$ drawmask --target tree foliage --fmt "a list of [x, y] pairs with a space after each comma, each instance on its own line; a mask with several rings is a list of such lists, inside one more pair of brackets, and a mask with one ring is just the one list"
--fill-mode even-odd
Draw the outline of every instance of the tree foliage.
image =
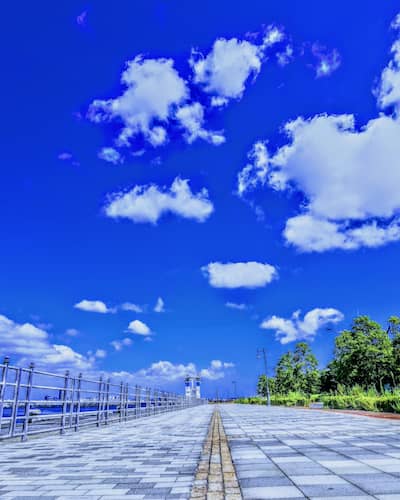
[[[386, 390], [393, 390], [400, 387], [400, 317], [390, 316], [386, 330], [378, 323], [372, 320], [367, 316], [359, 316], [354, 319], [350, 329], [341, 331], [335, 340], [334, 358], [323, 370], [318, 370], [318, 362], [309, 345], [305, 342], [301, 342], [295, 345], [294, 350], [290, 350], [282, 355], [275, 367], [275, 376], [268, 379], [271, 393], [283, 395], [296, 392], [306, 395], [334, 392], [359, 387], [365, 390], [370, 388], [382, 393]], [[259, 378], [258, 387], [258, 395], [266, 396], [266, 378], [264, 374]]]

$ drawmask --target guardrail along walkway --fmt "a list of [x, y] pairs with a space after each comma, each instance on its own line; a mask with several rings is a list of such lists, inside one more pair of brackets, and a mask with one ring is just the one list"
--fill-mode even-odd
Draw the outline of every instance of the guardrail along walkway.
[[95, 425], [98, 427], [109, 424], [182, 409], [203, 404], [207, 401], [191, 398], [186, 398], [182, 395], [137, 385], [133, 386], [122, 382], [114, 383], [109, 379], [92, 380], [84, 378], [82, 374], [75, 376], [68, 371], [63, 374], [57, 374], [36, 370], [32, 363], [27, 369], [9, 365], [8, 357], [0, 366], [0, 440], [10, 438], [20, 438], [24, 441], [28, 436], [51, 432], [58, 432], [62, 434], [69, 430], [76, 431], [86, 427]]

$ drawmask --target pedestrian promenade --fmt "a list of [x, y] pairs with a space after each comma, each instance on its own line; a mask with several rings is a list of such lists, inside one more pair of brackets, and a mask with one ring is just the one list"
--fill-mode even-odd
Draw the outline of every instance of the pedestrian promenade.
[[400, 422], [319, 411], [247, 405], [224, 404], [200, 406], [112, 425], [64, 435], [47, 435], [24, 442], [0, 442], [0, 499], [34, 500], [40, 498], [47, 500], [67, 500], [169, 499], [176, 498], [212, 500], [263, 499], [285, 499], [308, 498], [314, 500], [362, 500], [367, 499], [400, 500]]
[[302, 498], [338, 500], [342, 499], [361, 500], [367, 499], [400, 500], [400, 422], [311, 410], [245, 405], [222, 405], [221, 410], [222, 419], [243, 497], [247, 499], [289, 499]]

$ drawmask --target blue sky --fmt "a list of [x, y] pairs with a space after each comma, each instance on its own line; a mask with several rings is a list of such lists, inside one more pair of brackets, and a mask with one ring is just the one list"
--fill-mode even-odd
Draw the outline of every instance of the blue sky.
[[4, 73], [1, 81], [3, 118], [1, 125], [2, 151], [0, 278], [0, 352], [21, 365], [31, 360], [52, 370], [64, 368], [96, 374], [100, 371], [142, 383], [183, 389], [183, 374], [200, 372], [207, 394], [232, 393], [232, 380], [237, 380], [238, 393], [251, 393], [262, 368], [255, 349], [266, 346], [271, 365], [300, 338], [309, 341], [323, 366], [331, 357], [335, 333], [348, 326], [355, 314], [367, 314], [384, 324], [388, 316], [398, 313], [397, 285], [400, 230], [400, 144], [396, 136], [400, 130], [400, 21], [397, 2], [330, 2], [304, 1], [194, 2], [154, 1], [143, 2], [64, 2], [55, 8], [52, 2], [9, 4], [4, 7], [2, 36]]

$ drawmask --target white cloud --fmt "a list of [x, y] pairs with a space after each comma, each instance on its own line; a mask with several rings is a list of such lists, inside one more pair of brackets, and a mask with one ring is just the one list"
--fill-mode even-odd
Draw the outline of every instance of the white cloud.
[[342, 313], [336, 309], [330, 308], [315, 308], [304, 315], [303, 319], [300, 318], [300, 311], [295, 312], [289, 320], [275, 315], [263, 321], [260, 326], [263, 329], [274, 330], [276, 338], [282, 344], [286, 344], [290, 342], [301, 340], [313, 341], [319, 329], [328, 324], [334, 324], [342, 321], [344, 317]]
[[380, 85], [378, 91], [378, 103], [382, 109], [393, 106], [398, 116], [400, 112], [400, 38], [392, 46], [391, 51], [392, 55], [392, 59], [382, 73]]
[[400, 240], [400, 219], [395, 219], [390, 223], [383, 226], [379, 226], [377, 221], [367, 222], [356, 227], [351, 227], [346, 223], [338, 223], [305, 214], [289, 218], [284, 231], [284, 235], [287, 241], [294, 245], [300, 250], [306, 252], [321, 252], [334, 249], [353, 250], [362, 247], [367, 247], [372, 248], [382, 246], [391, 242]]
[[96, 358], [103, 359], [107, 356], [107, 352], [103, 349], [97, 349], [94, 354]]
[[129, 338], [125, 338], [121, 340], [115, 340], [110, 342], [110, 345], [112, 345], [116, 351], [120, 351], [122, 350], [124, 346], [128, 346], [132, 345], [133, 341]]
[[249, 262], [227, 263], [214, 262], [202, 267], [202, 272], [208, 279], [211, 286], [218, 288], [241, 288], [239, 287], [249, 288], [264, 287], [272, 281], [277, 278], [278, 274], [276, 268], [270, 264], [255, 262]]
[[151, 335], [151, 331], [149, 327], [143, 322], [139, 320], [134, 320], [129, 323], [128, 327], [128, 331], [132, 333], [144, 336]]
[[263, 186], [267, 179], [269, 158], [269, 154], [267, 149], [266, 142], [261, 141], [257, 141], [248, 155], [250, 162], [239, 172], [238, 177], [237, 191], [239, 196], [243, 196], [246, 192], [254, 189], [260, 185]]
[[241, 41], [235, 38], [229, 39], [220, 38], [215, 41], [212, 49], [206, 57], [194, 51], [190, 60], [194, 75], [194, 82], [201, 85], [205, 91], [218, 97], [229, 99], [237, 99], [241, 98], [245, 89], [245, 83], [251, 75], [256, 76], [260, 71], [263, 53], [260, 47], [247, 41]]
[[138, 55], [135, 59], [127, 62], [126, 68], [121, 77], [121, 82], [126, 88], [122, 94], [114, 99], [93, 101], [89, 109], [88, 116], [94, 123], [114, 121], [122, 123], [122, 129], [119, 138], [120, 145], [129, 145], [131, 139], [141, 133], [153, 146], [158, 146], [166, 142], [166, 130], [161, 126], [170, 120], [173, 110], [188, 98], [188, 90], [185, 80], [181, 78], [176, 70], [172, 59], [146, 59]]
[[247, 309], [247, 305], [242, 303], [227, 302], [226, 301], [225, 306], [232, 309], [241, 310], [245, 310]]
[[120, 309], [126, 311], [130, 311], [138, 313], [142, 313], [144, 311], [142, 306], [140, 306], [136, 304], [128, 302], [126, 302], [120, 305]]
[[158, 297], [155, 307], [154, 306], [154, 311], [158, 313], [162, 313], [165, 312], [165, 305], [163, 299], [160, 297]]
[[161, 361], [154, 363], [148, 368], [140, 370], [134, 374], [135, 378], [153, 381], [153, 382], [172, 381], [180, 379], [183, 381], [186, 376], [193, 376], [200, 375], [202, 379], [215, 380], [225, 377], [225, 370], [235, 367], [233, 363], [222, 362], [218, 360], [213, 360], [208, 368], [198, 369], [194, 363], [182, 364], [175, 364], [168, 361]]
[[124, 193], [122, 192], [112, 195], [111, 200], [105, 208], [105, 212], [108, 217], [117, 218], [127, 218], [138, 223], [151, 223], [156, 224], [160, 217], [168, 212], [186, 218], [193, 219], [199, 222], [203, 222], [210, 216], [214, 209], [213, 205], [209, 199], [207, 190], [204, 188], [199, 192], [194, 195], [189, 186], [189, 181], [176, 178], [172, 184], [170, 189], [157, 187], [159, 186], [152, 184], [145, 186], [135, 186], [131, 191]]
[[106, 304], [104, 302], [97, 300], [87, 300], [85, 299], [75, 304], [74, 307], [75, 308], [88, 312], [92, 312], [101, 313], [103, 314], [113, 312], [113, 309], [108, 308]]
[[396, 30], [400, 29], [400, 12], [395, 18], [392, 23], [391, 26], [392, 29]]
[[98, 152], [98, 157], [103, 160], [114, 164], [118, 164], [123, 162], [123, 159], [120, 153], [115, 149], [111, 147], [104, 147]]
[[76, 329], [74, 328], [70, 328], [65, 331], [66, 336], [67, 335], [73, 337], [78, 336], [80, 332]]
[[341, 58], [339, 52], [335, 49], [331, 50], [322, 45], [316, 43], [312, 45], [311, 50], [312, 53], [317, 60], [317, 62], [314, 68], [316, 73], [316, 77], [318, 78], [330, 76], [332, 73], [338, 69], [341, 63]]
[[53, 369], [65, 368], [80, 370], [87, 370], [92, 368], [93, 364], [91, 360], [75, 351], [68, 346], [50, 343], [49, 334], [45, 331], [40, 329], [29, 323], [19, 324], [3, 315], [0, 315], [0, 352], [2, 355], [17, 356], [19, 364], [24, 365], [32, 361], [38, 365], [47, 367]]
[[193, 142], [198, 138], [200, 138], [215, 145], [219, 145], [225, 142], [225, 138], [221, 132], [210, 131], [203, 129], [204, 119], [204, 108], [200, 103], [196, 102], [195, 103], [186, 105], [179, 108], [176, 113], [176, 117], [186, 132], [186, 139], [189, 144]]
[[284, 33], [281, 29], [276, 26], [272, 25], [270, 25], [267, 29], [263, 38], [262, 47], [265, 48], [272, 46], [282, 41], [285, 37]]

